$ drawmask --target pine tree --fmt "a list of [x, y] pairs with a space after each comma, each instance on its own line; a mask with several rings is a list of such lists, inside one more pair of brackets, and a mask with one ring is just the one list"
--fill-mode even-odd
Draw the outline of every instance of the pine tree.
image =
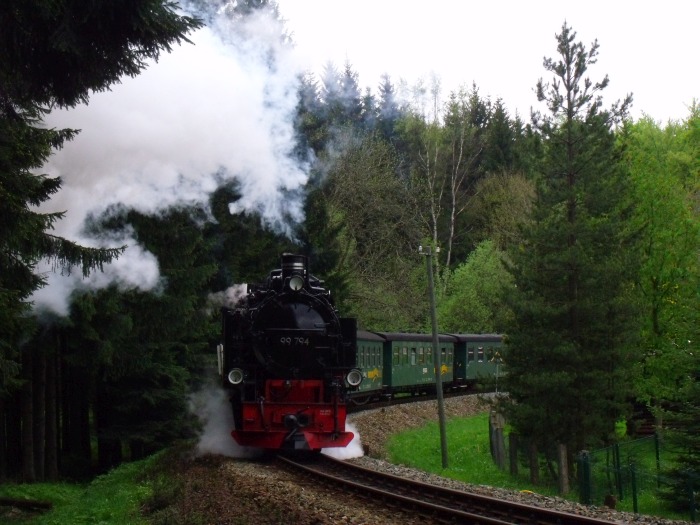
[[567, 445], [570, 453], [606, 441], [612, 435], [615, 421], [626, 414], [627, 377], [631, 364], [626, 352], [634, 330], [633, 313], [627, 293], [632, 270], [625, 254], [626, 241], [621, 224], [626, 182], [612, 126], [624, 116], [632, 97], [608, 110], [603, 109], [600, 93], [608, 84], [608, 78], [594, 85], [586, 76], [589, 66], [596, 62], [598, 43], [594, 42], [590, 50], [575, 41], [576, 34], [565, 23], [557, 39], [559, 60], [544, 59], [544, 68], [555, 76], [551, 84], [537, 83], [538, 99], [547, 103], [550, 114], [544, 117], [534, 113], [532, 121], [544, 140], [545, 154], [531, 223], [524, 233], [525, 242], [511, 253], [517, 293], [512, 298], [516, 321], [509, 333], [510, 348], [507, 355], [509, 404], [505, 406], [515, 428], [545, 451], [559, 443]]

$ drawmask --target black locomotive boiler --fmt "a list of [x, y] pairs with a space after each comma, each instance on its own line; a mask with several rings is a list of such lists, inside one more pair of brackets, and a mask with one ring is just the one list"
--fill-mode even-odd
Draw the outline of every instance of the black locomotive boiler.
[[309, 273], [307, 257], [299, 255], [282, 254], [281, 268], [271, 271], [264, 283], [248, 286], [247, 295], [232, 308], [222, 308], [223, 342], [218, 348], [219, 372], [223, 386], [229, 393], [234, 419], [233, 437], [238, 444], [266, 449], [317, 450], [348, 445], [354, 436], [345, 429], [347, 394], [362, 382], [362, 374], [356, 367], [356, 319], [340, 317], [329, 292], [322, 282]]

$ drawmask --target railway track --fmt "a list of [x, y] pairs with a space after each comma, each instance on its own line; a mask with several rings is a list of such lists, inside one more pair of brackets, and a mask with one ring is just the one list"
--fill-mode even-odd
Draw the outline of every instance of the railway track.
[[423, 516], [432, 523], [501, 525], [520, 524], [546, 525], [551, 524], [574, 525], [610, 525], [614, 522], [518, 503], [432, 485], [372, 470], [322, 455], [302, 458], [282, 456], [278, 458], [285, 468], [290, 469], [317, 485], [327, 485], [394, 508], [399, 512]]

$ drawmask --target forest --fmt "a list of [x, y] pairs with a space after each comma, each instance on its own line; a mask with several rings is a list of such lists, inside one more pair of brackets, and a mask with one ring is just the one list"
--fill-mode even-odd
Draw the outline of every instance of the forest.
[[[605, 106], [602, 99], [609, 77], [589, 78], [589, 68], [601, 51], [597, 43], [581, 44], [574, 29], [563, 23], [533, 84], [547, 111], [523, 117], [510, 115], [506, 100], [493, 100], [475, 83], [439, 98], [436, 89], [414, 87], [434, 103], [427, 115], [388, 74], [376, 88], [362, 91], [350, 61], [298, 76], [292, 127], [296, 146], [290, 155], [309, 172], [301, 194], [302, 218], [287, 214], [282, 227], [253, 209], [241, 208], [244, 187], [234, 178], [223, 182], [203, 201], [178, 203], [156, 213], [118, 204], [82, 226], [98, 239], [129, 237], [157, 260], [162, 284], [152, 291], [112, 285], [74, 289], [66, 316], [36, 310], [32, 294], [50, 284], [39, 264], [48, 262], [53, 271], [97, 275], [133, 247], [87, 247], [52, 232], [66, 212], [46, 212], [40, 207], [61, 192], [62, 180], [41, 171], [53, 154], [77, 136], [79, 130], [47, 128], [43, 121], [56, 108], [72, 109], [126, 76], [139, 76], [148, 61], [178, 44], [188, 46], [191, 34], [211, 21], [215, 10], [200, 1], [197, 16], [181, 15], [176, 5], [158, 0], [139, 0], [128, 8], [84, 7], [65, 1], [9, 0], [0, 9], [0, 49], [0, 123], [0, 480], [88, 479], [125, 461], [138, 459], [197, 433], [198, 421], [188, 410], [189, 396], [212, 380], [219, 332], [219, 307], [241, 284], [261, 281], [285, 251], [309, 255], [312, 272], [326, 281], [343, 316], [356, 316], [360, 328], [383, 331], [430, 330], [425, 264], [417, 246], [434, 246], [439, 331], [447, 332], [495, 332], [507, 335], [508, 400], [502, 406], [514, 428], [544, 451], [563, 442], [571, 452], [612, 443], [616, 422], [631, 418], [634, 405], [647, 407], [677, 446], [681, 467], [674, 473], [681, 488], [692, 482], [700, 491], [700, 361], [698, 355], [700, 291], [700, 105], [691, 100], [686, 119], [661, 124], [649, 116], [634, 120], [627, 114], [633, 97]], [[250, 0], [226, 11], [233, 32], [240, 22], [262, 10], [276, 14], [274, 2]], [[280, 22], [279, 45], [293, 45]]]

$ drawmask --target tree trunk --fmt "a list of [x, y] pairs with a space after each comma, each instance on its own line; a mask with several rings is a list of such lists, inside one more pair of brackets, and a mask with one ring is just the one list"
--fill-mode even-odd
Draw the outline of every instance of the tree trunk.
[[500, 470], [505, 469], [505, 447], [503, 429], [505, 422], [503, 416], [494, 411], [491, 411], [489, 417], [490, 440], [491, 444], [491, 453], [494, 461]]
[[559, 484], [558, 482], [559, 494], [563, 496], [569, 493], [570, 489], [569, 482], [569, 476], [568, 459], [567, 448], [565, 444], [559, 444], [557, 449], [558, 475]]
[[98, 466], [99, 472], [106, 472], [120, 464], [123, 459], [121, 440], [115, 437], [107, 436], [98, 436], [97, 442], [98, 450]]
[[510, 474], [517, 477], [518, 471], [518, 434], [511, 432], [509, 435], [509, 458]]
[[90, 476], [91, 470], [90, 430], [89, 421], [89, 387], [88, 372], [80, 367], [72, 366], [64, 361], [62, 365], [63, 376], [62, 387], [63, 391], [62, 430], [62, 457], [61, 466], [62, 472], [77, 478], [86, 478]]
[[6, 420], [5, 400], [0, 396], [0, 483], [4, 482], [7, 478], [8, 473], [7, 456], [7, 443]]
[[142, 440], [132, 440], [129, 442], [130, 454], [130, 460], [134, 461], [142, 459], [146, 456], [146, 448]]
[[529, 452], [530, 482], [534, 485], [539, 485], [539, 460], [537, 446], [534, 442], [530, 444]]
[[21, 391], [21, 436], [22, 458], [22, 481], [29, 483], [36, 481], [36, 475], [34, 462], [33, 409], [33, 387], [32, 383], [33, 375], [33, 349], [26, 347], [22, 349], [22, 378], [24, 382]]
[[46, 399], [46, 352], [35, 348], [33, 376], [34, 374], [33, 391], [33, 436], [34, 460], [35, 472], [37, 481], [44, 481], [45, 477], [45, 451], [46, 421], [45, 417]]
[[100, 472], [105, 472], [119, 465], [122, 461], [122, 453], [121, 440], [112, 434], [114, 418], [111, 401], [108, 395], [105, 391], [103, 383], [98, 383], [97, 388], [96, 402], [94, 408], [94, 418], [96, 426], [98, 454], [98, 468]]
[[57, 368], [58, 362], [56, 350], [53, 347], [47, 357], [46, 378], [46, 407], [45, 418], [46, 422], [45, 445], [45, 476], [48, 481], [54, 481], [58, 479], [58, 419], [57, 408], [58, 404], [57, 393]]
[[19, 478], [21, 471], [21, 393], [17, 390], [5, 406], [6, 411], [5, 420], [7, 467], [8, 477], [13, 478]]

